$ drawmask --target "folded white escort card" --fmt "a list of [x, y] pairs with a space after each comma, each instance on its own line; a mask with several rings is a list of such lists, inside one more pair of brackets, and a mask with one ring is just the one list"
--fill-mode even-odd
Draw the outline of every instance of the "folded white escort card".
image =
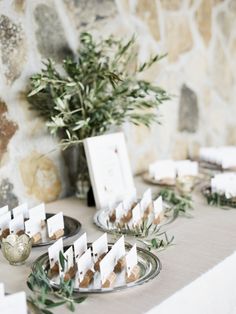
[[13, 207], [12, 213], [13, 211], [13, 216], [14, 218], [19, 215], [22, 214], [23, 214], [24, 219], [30, 218], [29, 217], [29, 212], [27, 203], [24, 203], [20, 205], [14, 208]]
[[42, 222], [46, 220], [45, 208], [45, 204], [43, 203], [41, 204], [36, 206], [30, 209], [29, 210], [29, 217], [30, 219], [39, 220], [37, 221]]
[[48, 248], [48, 252], [49, 258], [50, 268], [54, 268], [52, 267], [56, 264], [55, 263], [59, 262], [59, 258], [60, 250], [63, 254], [63, 242], [62, 238], [60, 238], [52, 245]]
[[11, 214], [9, 210], [8, 212], [7, 212], [4, 214], [0, 216], [0, 235], [2, 235], [2, 232], [7, 229], [9, 228], [9, 224], [11, 220]]
[[26, 296], [25, 292], [19, 292], [17, 293], [3, 297], [0, 301], [0, 313], [3, 314], [27, 314], [27, 307]]
[[77, 264], [78, 271], [77, 274], [80, 284], [84, 280], [87, 273], [87, 272], [93, 268], [93, 262], [91, 252], [91, 248], [90, 248], [78, 259]]
[[0, 216], [8, 212], [9, 210], [8, 205], [5, 206], [0, 208]]
[[23, 214], [19, 214], [19, 215], [12, 219], [11, 220], [9, 223], [10, 234], [11, 233], [16, 234], [18, 232], [23, 230], [24, 232], [24, 218]]
[[95, 241], [92, 243], [92, 247], [94, 262], [96, 262], [102, 254], [107, 253], [108, 251], [107, 234], [108, 233], [105, 233]]
[[64, 221], [63, 214], [64, 213], [60, 212], [59, 213], [47, 219], [47, 226], [49, 238], [53, 238], [56, 239], [60, 237], [64, 234]]
[[142, 214], [144, 214], [145, 210], [149, 207], [148, 206], [152, 204], [152, 193], [150, 188], [148, 188], [144, 193], [140, 202], [140, 209]]
[[1, 303], [1, 299], [5, 296], [5, 292], [4, 285], [3, 283], [0, 283], [0, 301]]
[[77, 239], [73, 244], [74, 248], [75, 261], [77, 262], [78, 260], [87, 249], [87, 236], [85, 232], [84, 234]]

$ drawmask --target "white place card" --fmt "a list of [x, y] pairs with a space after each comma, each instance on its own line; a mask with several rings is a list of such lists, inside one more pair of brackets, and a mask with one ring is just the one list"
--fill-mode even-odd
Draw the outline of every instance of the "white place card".
[[189, 160], [184, 160], [180, 161], [176, 161], [175, 163], [177, 175], [180, 177], [183, 176], [197, 176], [198, 174], [198, 164], [197, 162], [193, 162]]
[[23, 214], [19, 214], [19, 215], [12, 219], [9, 223], [10, 234], [11, 233], [16, 233], [21, 230], [24, 230], [24, 219]]
[[5, 206], [0, 208], [0, 216], [8, 212], [9, 210], [8, 205]]
[[124, 235], [123, 235], [119, 238], [121, 239], [118, 239], [114, 245], [113, 245], [111, 250], [112, 250], [114, 254], [115, 264], [117, 263], [119, 259], [125, 256], [125, 246]]
[[40, 223], [36, 220], [32, 219], [29, 219], [25, 221], [25, 233], [31, 237], [35, 236], [36, 234], [41, 232], [41, 227]]
[[45, 204], [43, 203], [30, 209], [29, 210], [29, 218], [32, 219], [40, 221], [40, 222], [46, 220], [45, 208]]
[[142, 218], [142, 215], [140, 207], [140, 203], [138, 203], [132, 210], [132, 219], [130, 220], [128, 224], [130, 228], [131, 228], [139, 224]]
[[64, 221], [63, 214], [64, 213], [60, 212], [59, 213], [47, 219], [47, 223], [48, 233], [49, 237], [51, 237], [59, 230], [64, 229]]
[[97, 260], [102, 254], [107, 252], [108, 250], [107, 237], [107, 233], [105, 233], [95, 241], [92, 243], [92, 247], [94, 262], [98, 261]]
[[59, 261], [59, 256], [60, 250], [63, 254], [63, 242], [62, 238], [60, 238], [52, 245], [48, 248], [48, 252], [49, 258], [50, 268], [52, 268], [53, 267], [55, 263]]
[[149, 165], [149, 172], [152, 177], [157, 181], [163, 179], [170, 178], [174, 179], [176, 177], [176, 173], [175, 164], [173, 160], [161, 160]]
[[3, 231], [8, 228], [9, 228], [9, 224], [11, 220], [11, 214], [9, 210], [8, 212], [0, 216], [0, 235], [2, 234], [2, 230]]
[[4, 284], [2, 283], [0, 283], [0, 301], [1, 303], [1, 299], [5, 296]]
[[111, 249], [101, 261], [99, 264], [101, 279], [101, 283], [104, 284], [108, 277], [113, 271], [116, 264], [115, 251]]
[[78, 259], [77, 264], [78, 271], [77, 272], [77, 276], [80, 282], [84, 279], [84, 277], [88, 270], [92, 269], [93, 265], [93, 262], [91, 253], [91, 249], [90, 248]]
[[163, 203], [162, 196], [159, 196], [155, 201], [154, 199], [153, 205], [153, 209], [155, 218], [157, 218], [163, 211]]
[[13, 211], [13, 215], [14, 219], [17, 215], [22, 214], [23, 214], [23, 215], [25, 219], [28, 218], [29, 218], [29, 214], [28, 205], [29, 204], [26, 203], [22, 204], [14, 208], [13, 207], [12, 213]]
[[152, 202], [152, 193], [150, 188], [148, 188], [144, 193], [142, 198], [140, 202], [140, 208], [142, 213], [144, 213], [147, 208]]
[[84, 234], [77, 239], [74, 243], [74, 245], [73, 243], [74, 249], [75, 261], [77, 262], [78, 260], [87, 249], [87, 236], [85, 232]]
[[123, 201], [123, 206], [125, 211], [128, 212], [126, 211], [130, 210], [131, 206], [137, 201], [137, 192], [135, 187], [127, 196], [126, 195]]
[[67, 272], [70, 268], [74, 266], [74, 259], [73, 246], [70, 246], [66, 251], [64, 254], [65, 259], [66, 257], [65, 268], [65, 272]]
[[134, 244], [134, 245], [131, 249], [126, 255], [125, 257], [126, 261], [126, 272], [128, 276], [129, 277], [133, 269], [137, 264], [138, 263], [137, 252], [136, 244]]
[[0, 307], [0, 313], [3, 314], [27, 314], [27, 307], [26, 296], [25, 292], [19, 292], [14, 294], [6, 296], [2, 299], [1, 298]]
[[126, 211], [125, 211], [123, 206], [123, 202], [122, 202], [115, 208], [116, 220], [118, 223], [126, 213]]

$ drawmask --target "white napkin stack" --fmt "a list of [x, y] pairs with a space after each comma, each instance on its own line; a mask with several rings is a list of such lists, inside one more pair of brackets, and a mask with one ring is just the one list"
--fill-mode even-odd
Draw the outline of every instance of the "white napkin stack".
[[236, 173], [225, 173], [221, 174], [218, 174], [214, 176], [211, 180], [211, 185], [212, 193], [216, 193], [222, 195], [226, 195], [224, 196], [228, 199], [234, 197], [236, 197]]
[[224, 146], [222, 147], [217, 147], [219, 148], [213, 147], [204, 147], [200, 149], [200, 159], [204, 161], [216, 164], [220, 166], [224, 169], [226, 169], [236, 167], [236, 147], [234, 146]]
[[199, 163], [188, 160], [172, 161], [174, 160], [161, 160], [153, 163], [149, 165], [149, 175], [156, 180], [160, 180], [168, 178], [173, 179], [177, 178], [176, 177], [176, 176], [180, 177], [185, 176], [197, 176], [198, 174], [198, 164]]

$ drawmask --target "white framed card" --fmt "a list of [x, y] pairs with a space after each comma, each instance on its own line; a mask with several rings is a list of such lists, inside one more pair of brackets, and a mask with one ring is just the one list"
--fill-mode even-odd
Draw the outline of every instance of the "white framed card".
[[127, 151], [124, 134], [122, 133], [115, 133], [111, 134], [88, 138], [84, 140], [84, 144], [90, 176], [94, 194], [97, 209], [107, 208], [112, 203], [114, 204], [124, 199], [127, 195], [132, 194], [135, 189], [133, 178]]

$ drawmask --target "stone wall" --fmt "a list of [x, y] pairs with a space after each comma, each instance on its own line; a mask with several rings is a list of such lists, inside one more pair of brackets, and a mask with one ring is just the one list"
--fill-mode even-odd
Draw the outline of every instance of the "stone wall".
[[168, 52], [168, 57], [156, 66], [144, 73], [144, 78], [155, 82], [164, 87], [173, 94], [172, 100], [162, 106], [160, 110], [161, 125], [155, 125], [149, 130], [143, 127], [124, 126], [127, 137], [132, 165], [135, 172], [143, 171], [149, 162], [157, 158], [173, 157], [177, 159], [196, 156], [201, 145], [236, 144], [236, 126], [235, 122], [236, 112], [236, 0], [68, 0], [0, 0], [0, 206], [8, 202], [12, 208], [18, 203], [27, 200], [32, 204], [42, 201], [50, 201], [68, 194], [68, 183], [66, 166], [60, 153], [56, 148], [57, 140], [49, 136], [43, 122], [29, 107], [25, 93], [26, 86], [29, 76], [41, 68], [43, 58], [52, 57], [58, 62], [67, 55], [75, 52], [78, 47], [79, 32], [85, 30], [92, 31], [96, 36], [112, 34], [130, 37], [135, 32], [138, 41], [140, 62], [156, 52], [163, 53]]

